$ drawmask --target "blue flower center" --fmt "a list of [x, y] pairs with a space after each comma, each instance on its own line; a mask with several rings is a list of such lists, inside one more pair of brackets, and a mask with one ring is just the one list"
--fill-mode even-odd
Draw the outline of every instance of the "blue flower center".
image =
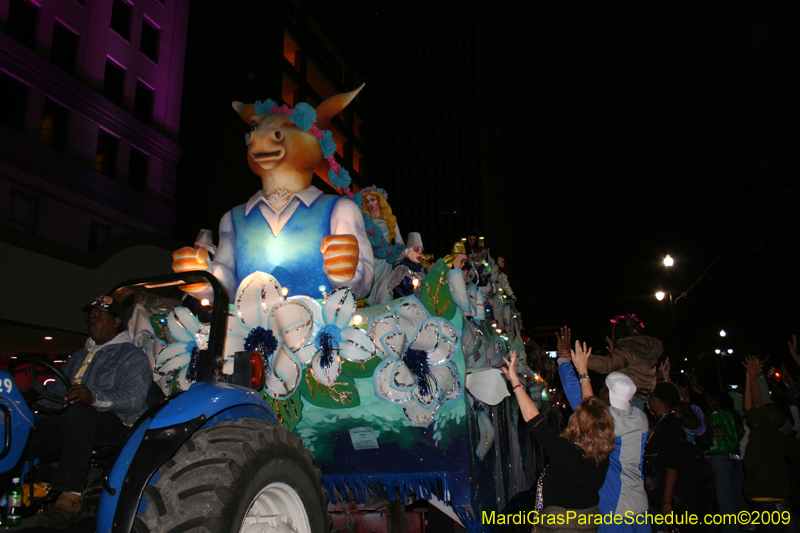
[[339, 351], [338, 345], [341, 340], [341, 331], [339, 327], [334, 324], [327, 324], [320, 330], [315, 339], [315, 346], [321, 351], [320, 358], [320, 366], [324, 369], [329, 368], [333, 362], [334, 357], [338, 355]]
[[257, 351], [261, 356], [266, 358], [274, 353], [277, 348], [277, 341], [271, 330], [258, 326], [250, 331], [245, 340], [244, 347], [245, 351]]
[[415, 378], [421, 394], [426, 397], [430, 392], [432, 388], [431, 383], [432, 378], [427, 358], [427, 353], [423, 350], [418, 350], [409, 348], [403, 357], [403, 361]]

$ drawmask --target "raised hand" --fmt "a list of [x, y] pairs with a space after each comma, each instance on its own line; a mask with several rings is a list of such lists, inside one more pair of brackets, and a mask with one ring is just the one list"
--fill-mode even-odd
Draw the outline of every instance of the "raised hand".
[[757, 376], [762, 373], [763, 369], [763, 361], [760, 360], [758, 356], [754, 356], [748, 355], [742, 365], [747, 369], [748, 374], [752, 375], [753, 377]]
[[658, 377], [668, 382], [671, 382], [670, 377], [671, 370], [671, 366], [670, 359], [666, 358], [659, 367], [658, 373]]
[[515, 386], [520, 383], [520, 381], [516, 370], [517, 354], [515, 350], [510, 350], [510, 359], [504, 357], [503, 359], [507, 366], [505, 367], [501, 367], [501, 369], [508, 379], [512, 386]]
[[586, 342], [581, 345], [579, 341], [575, 341], [575, 349], [571, 352], [572, 360], [579, 374], [588, 374], [588, 368], [587, 363], [592, 354], [592, 349], [587, 347]]
[[570, 348], [572, 343], [571, 342], [572, 335], [571, 334], [571, 329], [565, 326], [561, 327], [559, 332], [557, 332], [557, 353], [558, 357], [563, 357], [569, 359], [571, 358]]
[[615, 344], [612, 338], [607, 336], [605, 340], [607, 344], [609, 353], [613, 352], [615, 348]]
[[323, 255], [323, 270], [331, 281], [338, 283], [343, 283], [352, 280], [355, 275], [358, 264], [359, 254], [359, 249], [358, 242], [355, 236], [351, 235], [330, 235], [323, 238], [321, 245], [321, 251]]

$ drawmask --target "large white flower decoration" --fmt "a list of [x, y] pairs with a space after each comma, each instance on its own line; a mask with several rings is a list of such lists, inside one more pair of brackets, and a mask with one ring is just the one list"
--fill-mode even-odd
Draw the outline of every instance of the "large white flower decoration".
[[167, 325], [170, 333], [175, 342], [170, 344], [159, 352], [154, 364], [154, 373], [158, 376], [157, 381], [166, 395], [171, 394], [170, 385], [176, 386], [181, 390], [187, 390], [195, 380], [194, 372], [199, 351], [207, 348], [208, 338], [208, 331], [192, 313], [184, 307], [174, 307], [167, 317]]
[[233, 354], [239, 351], [258, 350], [265, 358], [267, 372], [265, 390], [269, 396], [280, 400], [285, 399], [293, 394], [299, 382], [301, 363], [294, 353], [307, 343], [311, 335], [314, 321], [312, 311], [302, 299], [287, 299], [282, 295], [280, 283], [272, 276], [261, 272], [255, 272], [244, 279], [238, 289], [233, 303], [236, 315], [229, 318], [225, 349], [226, 363], [225, 373], [230, 373]]
[[450, 322], [438, 317], [432, 317], [420, 302], [415, 297], [408, 297], [388, 313], [370, 318], [368, 329], [371, 337], [375, 340], [378, 353], [384, 360], [376, 369], [373, 380], [375, 393], [387, 402], [403, 405], [403, 413], [411, 425], [422, 427], [428, 426], [432, 422], [439, 407], [462, 396], [463, 389], [461, 379], [452, 356], [458, 351], [460, 342], [459, 333]]
[[375, 355], [374, 343], [367, 333], [355, 327], [347, 327], [352, 319], [357, 306], [356, 298], [349, 286], [331, 291], [323, 307], [315, 300], [308, 298], [305, 302], [308, 307], [312, 309], [314, 318], [314, 328], [308, 342], [295, 353], [303, 365], [310, 364], [311, 370], [318, 381], [329, 387], [334, 385], [341, 371], [342, 363], [341, 359], [359, 363], [367, 361]]

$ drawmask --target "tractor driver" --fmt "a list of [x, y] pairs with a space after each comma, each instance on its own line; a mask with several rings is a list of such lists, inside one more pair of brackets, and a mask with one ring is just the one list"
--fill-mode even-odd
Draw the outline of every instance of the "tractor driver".
[[66, 527], [79, 515], [83, 502], [83, 492], [86, 486], [92, 448], [98, 446], [114, 446], [122, 440], [127, 430], [147, 408], [146, 400], [152, 380], [152, 372], [147, 355], [133, 344], [128, 334], [121, 329], [123, 313], [120, 304], [109, 296], [100, 296], [83, 309], [89, 312], [88, 319], [90, 335], [84, 347], [72, 354], [63, 370], [72, 383], [69, 387], [59, 381], [47, 387], [52, 393], [63, 396], [68, 405], [62, 414], [39, 419], [31, 435], [26, 455], [26, 460], [60, 451], [58, 466], [52, 481], [52, 489], [62, 492], [53, 507], [39, 515], [39, 525], [56, 529]]

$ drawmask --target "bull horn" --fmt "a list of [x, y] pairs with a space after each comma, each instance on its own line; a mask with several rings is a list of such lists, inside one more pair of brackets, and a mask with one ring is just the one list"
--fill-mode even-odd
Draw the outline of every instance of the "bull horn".
[[235, 110], [238, 113], [245, 123], [250, 123], [250, 120], [255, 113], [253, 104], [245, 104], [238, 101], [233, 101], [232, 106]]
[[325, 100], [316, 108], [317, 116], [317, 124], [319, 128], [324, 128], [330, 120], [344, 109], [348, 105], [349, 105], [356, 96], [363, 88], [366, 84], [362, 83], [360, 87], [352, 91], [335, 95]]

